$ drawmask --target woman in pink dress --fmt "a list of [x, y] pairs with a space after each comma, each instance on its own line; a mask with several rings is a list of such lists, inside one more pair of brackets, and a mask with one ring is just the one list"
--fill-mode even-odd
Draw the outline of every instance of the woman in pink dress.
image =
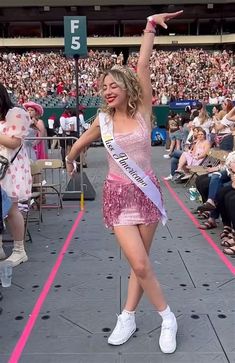
[[198, 132], [197, 134], [197, 138], [193, 146], [190, 150], [186, 151], [184, 151], [180, 157], [177, 170], [174, 172], [183, 174], [188, 171], [189, 167], [200, 165], [205, 157], [208, 155], [210, 148], [210, 143], [206, 138], [206, 134], [205, 130], [201, 127], [197, 127]]
[[[47, 135], [46, 129], [43, 121], [39, 118], [43, 116], [43, 108], [41, 105], [31, 101], [28, 102], [23, 104], [23, 106], [28, 112], [30, 116], [31, 120], [38, 131], [37, 133], [37, 137], [46, 137]], [[45, 140], [41, 140], [36, 143], [35, 147], [36, 153], [36, 158], [39, 159], [46, 159], [48, 158], [47, 147], [47, 141]]]
[[[28, 114], [22, 109], [17, 107], [13, 107], [5, 87], [0, 82], [0, 154], [7, 158], [9, 161], [18, 153], [15, 159], [9, 167], [5, 176], [0, 182], [1, 186], [12, 200], [12, 206], [8, 213], [8, 222], [14, 242], [13, 252], [8, 258], [7, 260], [12, 262], [13, 267], [28, 260], [24, 247], [24, 220], [22, 215], [18, 208], [18, 201], [26, 201], [30, 198], [31, 194], [32, 181], [30, 169], [30, 161], [23, 141], [28, 133], [31, 122]], [[2, 245], [2, 234], [0, 237], [0, 259], [4, 259], [6, 257]], [[20, 152], [18, 151], [21, 146]]]
[[[127, 296], [123, 311], [118, 317], [117, 323], [112, 333], [108, 339], [108, 344], [119, 345], [124, 343], [132, 336], [136, 329], [135, 316], [135, 311], [144, 291], [150, 301], [163, 319], [159, 343], [161, 351], [165, 353], [173, 353], [176, 348], [176, 342], [177, 324], [175, 316], [166, 302], [163, 292], [155, 275], [149, 259], [149, 252], [158, 223], [161, 217], [161, 210], [152, 201], [139, 186], [129, 178], [120, 166], [109, 153], [108, 156], [109, 172], [104, 185], [103, 206], [105, 224], [113, 229], [118, 242], [130, 265], [131, 269]], [[93, 141], [99, 139], [106, 125], [112, 128], [114, 139], [118, 147], [122, 148], [129, 157], [130, 161], [143, 171], [145, 175], [144, 180], [151, 180], [153, 188], [161, 201], [159, 182], [154, 174], [151, 164], [151, 138], [152, 90], [150, 77], [149, 62], [152, 51], [155, 33], [155, 29], [157, 25], [167, 28], [165, 22], [181, 14], [181, 12], [157, 14], [148, 18], [142, 41], [137, 67], [137, 76], [131, 69], [120, 66], [116, 66], [104, 73], [100, 83], [101, 90], [104, 100], [105, 106], [92, 125], [73, 146], [66, 158], [68, 173], [73, 174], [73, 164], [80, 152]], [[104, 126], [101, 115], [105, 115], [106, 123]], [[129, 171], [132, 167], [126, 165]]]

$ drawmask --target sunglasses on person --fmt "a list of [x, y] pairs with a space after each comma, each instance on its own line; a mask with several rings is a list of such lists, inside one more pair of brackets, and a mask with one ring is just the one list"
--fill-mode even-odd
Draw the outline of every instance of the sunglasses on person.
[[229, 169], [229, 173], [234, 176], [235, 175], [235, 171], [233, 171], [230, 167]]

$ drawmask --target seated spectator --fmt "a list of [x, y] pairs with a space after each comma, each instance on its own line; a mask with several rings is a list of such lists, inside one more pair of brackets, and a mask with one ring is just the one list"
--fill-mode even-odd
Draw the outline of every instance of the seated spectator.
[[195, 126], [193, 130], [193, 135], [186, 140], [184, 150], [174, 150], [174, 151], [171, 155], [171, 171], [170, 175], [164, 178], [166, 180], [172, 180], [175, 174], [176, 169], [177, 170], [180, 157], [184, 151], [190, 151], [193, 146], [197, 138], [198, 130], [197, 126], [196, 128]]
[[200, 165], [205, 157], [207, 156], [210, 149], [210, 144], [206, 138], [206, 132], [200, 127], [198, 127], [197, 139], [193, 146], [190, 150], [186, 151], [183, 152], [179, 160], [178, 167], [175, 173], [178, 173], [184, 175], [188, 173], [188, 169], [192, 166]]
[[222, 115], [222, 118], [220, 113], [221, 109], [221, 105], [214, 105], [212, 109], [212, 121], [216, 122], [220, 121], [223, 117]]
[[234, 210], [235, 200], [235, 157], [231, 158], [229, 167], [229, 171], [231, 178], [231, 184], [221, 189], [220, 193], [218, 195], [217, 206], [218, 210], [221, 215], [222, 221], [224, 226], [224, 230], [227, 234], [227, 236], [223, 236], [221, 241], [221, 245], [224, 246], [223, 252], [228, 255], [235, 256], [235, 214]]
[[[230, 180], [227, 169], [221, 165], [214, 167], [208, 167], [207, 170], [208, 174], [205, 174], [197, 176], [195, 183], [198, 190], [202, 197], [204, 203], [196, 209], [200, 212], [216, 210], [216, 196], [219, 191], [221, 186], [225, 183], [229, 182]], [[208, 190], [206, 193], [206, 188]]]
[[178, 115], [174, 113], [171, 113], [169, 117], [168, 125], [169, 131], [170, 145], [169, 154], [165, 154], [164, 157], [165, 158], [170, 158], [174, 150], [180, 150], [181, 148], [181, 144], [183, 139], [183, 135], [182, 130], [181, 123], [180, 119]]
[[196, 109], [192, 109], [190, 114], [190, 118], [188, 124], [186, 124], [187, 129], [188, 127], [188, 132], [187, 139], [191, 138], [193, 135], [193, 130], [196, 126], [194, 125], [192, 121], [197, 117], [198, 117], [199, 113], [200, 112]]
[[216, 134], [215, 125], [222, 119], [220, 115], [221, 107], [220, 105], [214, 105], [212, 109], [212, 125], [210, 129], [210, 138], [211, 146], [215, 146], [215, 140]]
[[231, 110], [231, 106], [230, 102], [226, 102], [226, 98], [224, 96], [221, 100], [220, 106], [221, 104], [221, 109], [218, 114], [217, 118], [220, 120], [222, 120], [225, 115]]
[[180, 117], [180, 122], [181, 122], [183, 138], [181, 146], [182, 147], [185, 143], [188, 137], [190, 131], [189, 122], [190, 124], [191, 112], [192, 110], [190, 106], [186, 106], [184, 112]]
[[229, 109], [228, 113], [224, 116], [222, 120], [214, 124], [214, 128], [216, 133], [215, 140], [216, 146], [223, 150], [227, 150], [229, 151], [233, 150], [233, 140], [232, 129], [234, 128], [235, 116], [235, 108], [233, 105], [232, 101], [231, 101], [227, 99], [223, 103], [227, 105], [227, 109]]
[[197, 210], [201, 213], [209, 211], [207, 222], [206, 220], [199, 228], [202, 229], [211, 229], [217, 227], [216, 220], [219, 216], [219, 211], [217, 207], [217, 203], [218, 195], [225, 185], [230, 184], [231, 179], [229, 171], [231, 167], [230, 163], [235, 161], [235, 152], [228, 153], [225, 163], [213, 168], [208, 168], [209, 173], [204, 175], [198, 176], [196, 179], [196, 186], [202, 198], [203, 204], [202, 206], [199, 206]]
[[203, 130], [205, 130], [207, 137], [208, 138], [209, 138], [210, 128], [211, 128], [213, 124], [212, 120], [206, 110], [205, 104], [200, 103], [197, 108], [198, 108], [199, 114], [197, 117], [196, 116], [192, 122], [193, 126], [197, 127], [199, 126], [203, 128]]

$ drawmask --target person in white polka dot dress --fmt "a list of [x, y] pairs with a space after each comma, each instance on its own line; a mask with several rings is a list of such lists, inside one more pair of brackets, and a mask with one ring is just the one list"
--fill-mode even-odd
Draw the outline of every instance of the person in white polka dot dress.
[[[24, 220], [22, 215], [18, 208], [18, 201], [27, 200], [30, 198], [32, 185], [32, 179], [30, 169], [30, 162], [24, 143], [24, 139], [28, 133], [31, 121], [27, 112], [19, 107], [14, 107], [8, 95], [6, 88], [0, 83], [0, 154], [10, 160], [15, 156], [18, 150], [19, 151], [15, 159], [9, 167], [4, 178], [0, 182], [1, 186], [12, 200], [12, 206], [8, 213], [8, 224], [14, 241], [14, 245], [12, 253], [7, 260], [12, 262], [13, 267], [28, 260], [24, 247]], [[0, 259], [4, 259], [6, 257], [2, 245], [2, 236], [0, 236]]]

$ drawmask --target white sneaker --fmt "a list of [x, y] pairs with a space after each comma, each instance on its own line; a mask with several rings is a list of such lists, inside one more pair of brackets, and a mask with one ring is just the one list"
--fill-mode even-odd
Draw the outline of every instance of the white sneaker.
[[171, 174], [169, 175], [168, 176], [163, 178], [165, 180], [172, 180], [173, 176]]
[[14, 248], [13, 251], [11, 255], [5, 260], [8, 261], [12, 262], [12, 267], [14, 267], [22, 263], [27, 261], [28, 259], [28, 258], [25, 251], [14, 251]]
[[108, 343], [112, 345], [120, 345], [126, 342], [133, 335], [136, 330], [135, 315], [133, 314], [129, 314], [124, 312], [120, 315], [116, 317], [118, 317], [116, 325], [112, 333], [109, 337], [108, 339]]
[[163, 158], [168, 159], [170, 158], [170, 155], [169, 154], [165, 154], [164, 153]]
[[172, 320], [164, 320], [162, 323], [161, 332], [159, 340], [159, 345], [162, 352], [167, 354], [172, 353], [176, 350], [176, 342], [177, 326], [177, 322], [175, 317], [174, 315]]
[[5, 252], [4, 251], [2, 247], [0, 249], [0, 260], [2, 260], [6, 258]]

